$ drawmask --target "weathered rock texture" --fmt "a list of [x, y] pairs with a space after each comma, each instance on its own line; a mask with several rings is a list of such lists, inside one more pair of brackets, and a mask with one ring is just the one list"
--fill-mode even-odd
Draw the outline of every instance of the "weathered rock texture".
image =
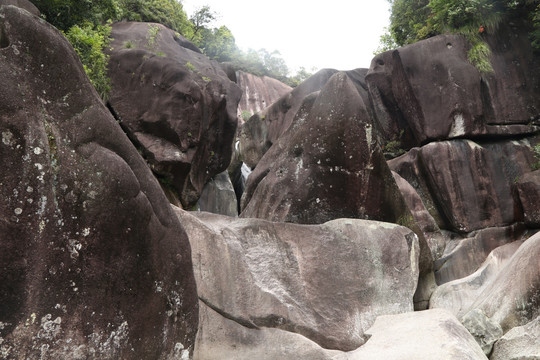
[[305, 101], [306, 97], [315, 92], [320, 91], [326, 83], [337, 71], [332, 69], [323, 69], [318, 72], [299, 85], [263, 111], [250, 118], [243, 126], [240, 136], [240, 146], [239, 150], [241, 158], [250, 168], [254, 168], [267, 150], [291, 126], [297, 113]]
[[311, 360], [335, 360], [337, 356], [342, 356], [342, 351], [325, 349], [306, 337], [297, 333], [272, 327], [254, 328], [246, 327], [233, 320], [228, 319], [200, 301], [200, 326], [197, 336], [194, 353], [194, 359], [203, 360], [221, 360], [225, 359], [246, 360], [302, 359]]
[[463, 316], [460, 321], [463, 325], [475, 339], [482, 349], [485, 355], [490, 356], [494, 344], [503, 334], [501, 326], [491, 320], [479, 309], [474, 309]]
[[245, 113], [249, 113], [250, 116], [261, 111], [270, 106], [276, 101], [294, 89], [278, 80], [265, 76], [260, 77], [252, 74], [241, 71], [237, 71], [236, 74], [236, 81], [238, 85], [242, 90], [242, 95], [238, 107], [238, 115], [239, 119], [243, 119]]
[[443, 284], [453, 280], [463, 278], [473, 273], [480, 268], [490, 253], [495, 249], [506, 244], [522, 239], [530, 235], [522, 224], [516, 224], [511, 226], [499, 228], [487, 228], [479, 231], [472, 236], [464, 239], [452, 241], [456, 244], [448, 243], [445, 252], [442, 257], [434, 262], [434, 269], [436, 278], [438, 284]]
[[128, 136], [141, 151], [155, 173], [176, 190], [184, 207], [189, 208], [195, 204], [206, 182], [212, 177], [225, 170], [231, 161], [232, 150], [237, 124], [237, 105], [242, 93], [237, 85], [231, 82], [218, 63], [197, 52], [195, 47], [177, 34], [161, 25], [145, 23], [118, 23], [113, 25], [112, 36], [112, 50], [109, 68], [113, 88], [110, 99], [110, 103]]
[[319, 223], [338, 218], [362, 218], [393, 222], [404, 221], [410, 214], [397, 187], [380, 149], [373, 138], [371, 122], [361, 97], [353, 83], [345, 73], [341, 72], [334, 75], [325, 85], [313, 104], [299, 110], [294, 125], [265, 155], [248, 179], [247, 188], [242, 200], [242, 216], [263, 218], [272, 221], [282, 221], [298, 223]]
[[482, 76], [467, 59], [468, 44], [463, 37], [455, 35], [442, 35], [378, 55], [373, 59], [367, 79], [372, 97], [377, 120], [384, 139], [399, 141], [405, 149], [432, 141], [463, 137], [523, 135], [538, 131], [538, 127], [529, 123], [540, 114], [539, 79], [526, 34], [502, 25], [500, 30], [490, 38], [494, 74]]
[[520, 178], [516, 179], [518, 180], [516, 184], [518, 190], [520, 203], [523, 209], [524, 219], [527, 226], [536, 228], [540, 227], [540, 170], [539, 170], [525, 174]]
[[522, 244], [506, 265], [478, 297], [471, 307], [471, 309], [479, 308], [492, 320], [500, 324], [504, 333], [514, 327], [525, 325], [540, 315], [540, 233], [537, 233]]
[[24, 9], [29, 12], [33, 15], [38, 16], [40, 16], [40, 12], [38, 8], [28, 0], [0, 0], [0, 6], [5, 5], [11, 5]]
[[[201, 301], [225, 318], [232, 320], [257, 334], [259, 329], [274, 328], [302, 335], [327, 349], [352, 350], [364, 343], [363, 333], [375, 320], [378, 315], [412, 311], [414, 294], [418, 277], [418, 256], [419, 250], [417, 236], [407, 228], [387, 223], [349, 219], [336, 220], [320, 225], [277, 224], [258, 219], [235, 219], [208, 213], [188, 213], [178, 209], [177, 213], [192, 242], [194, 267]], [[216, 329], [214, 324], [201, 323], [198, 347], [200, 353], [219, 351], [215, 348], [226, 341], [227, 328], [219, 333], [211, 331], [212, 339], [205, 331], [205, 326]]]
[[467, 313], [472, 305], [478, 298], [484, 289], [493, 281], [522, 243], [522, 241], [517, 241], [498, 247], [492, 251], [479, 269], [471, 275], [443, 284], [436, 289], [433, 293], [430, 300], [430, 308], [444, 308], [452, 312], [456, 317], [460, 318]]
[[167, 359], [178, 358], [192, 349], [198, 320], [197, 299], [188, 239], [151, 172], [93, 89], [74, 50], [60, 32], [42, 20], [17, 7], [3, 5], [0, 9], [1, 44], [0, 53], [0, 135], [0, 156], [2, 168], [0, 180], [0, 348], [5, 359]]
[[411, 360], [428, 360], [432, 359], [449, 360], [461, 359], [474, 360], [486, 360], [487, 358], [473, 337], [459, 322], [451, 313], [441, 309], [435, 309], [418, 312], [378, 317], [375, 323], [366, 333], [371, 336], [367, 343], [359, 349], [348, 354], [344, 359], [351, 360], [375, 360], [388, 359]]
[[536, 359], [540, 359], [540, 317], [537, 317], [536, 319], [525, 325], [514, 328], [508, 332], [495, 344], [493, 353], [490, 359], [493, 360], [513, 360]]
[[409, 182], [417, 191], [426, 207], [441, 229], [446, 229], [462, 233], [466, 233], [483, 228], [509, 225], [524, 218], [514, 187], [515, 182], [525, 174], [531, 171], [531, 167], [535, 161], [531, 149], [531, 144], [527, 138], [517, 141], [485, 142], [474, 142], [470, 140], [457, 140], [431, 143], [418, 149], [414, 149], [400, 157], [389, 161], [389, 167]]

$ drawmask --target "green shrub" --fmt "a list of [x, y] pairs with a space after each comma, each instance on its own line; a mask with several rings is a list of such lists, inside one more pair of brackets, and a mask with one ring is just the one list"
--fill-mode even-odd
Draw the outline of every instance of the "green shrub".
[[107, 75], [107, 67], [109, 56], [103, 51], [109, 44], [110, 40], [109, 36], [111, 31], [110, 25], [94, 25], [90, 23], [84, 23], [80, 25], [75, 25], [70, 28], [65, 35], [71, 43], [79, 56], [83, 65], [85, 71], [98, 93], [105, 102], [111, 89], [110, 80]]

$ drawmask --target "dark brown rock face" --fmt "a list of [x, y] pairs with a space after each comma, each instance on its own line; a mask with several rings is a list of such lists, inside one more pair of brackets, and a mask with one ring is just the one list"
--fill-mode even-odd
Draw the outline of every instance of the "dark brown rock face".
[[539, 128], [529, 123], [540, 114], [540, 89], [536, 66], [533, 62], [526, 35], [514, 33], [513, 29], [505, 28], [493, 36], [492, 44], [494, 73], [483, 77], [467, 59], [468, 44], [462, 36], [442, 35], [379, 55], [373, 59], [367, 78], [377, 120], [384, 139], [399, 141], [404, 148], [421, 145], [431, 141], [462, 137], [522, 135], [536, 132]]
[[286, 94], [293, 90], [291, 87], [275, 79], [265, 76], [261, 77], [248, 73], [239, 70], [236, 74], [237, 83], [242, 90], [242, 95], [238, 107], [238, 115], [241, 120], [244, 115], [244, 111], [252, 115], [261, 111], [269, 106]]
[[124, 129], [143, 154], [156, 173], [175, 188], [184, 207], [190, 207], [195, 204], [206, 182], [213, 176], [225, 170], [231, 161], [232, 147], [237, 125], [237, 105], [242, 93], [237, 85], [230, 81], [218, 63], [195, 51], [193, 45], [162, 25], [143, 23], [118, 23], [113, 25], [112, 35], [113, 39], [109, 70], [113, 87], [110, 102]]
[[536, 171], [525, 174], [518, 180], [516, 185], [518, 190], [520, 201], [523, 209], [525, 222], [528, 226], [537, 228], [540, 227], [540, 171]]
[[197, 325], [197, 297], [187, 236], [170, 209], [169, 204], [147, 166], [92, 88], [75, 53], [65, 38], [50, 25], [13, 6], [1, 6], [0, 11], [3, 45], [0, 51], [0, 135], [0, 157], [2, 165], [0, 181], [0, 339], [2, 354], [7, 359], [167, 359], [178, 358], [192, 349]]
[[337, 73], [327, 83], [312, 105], [307, 106], [309, 111], [299, 110], [293, 127], [272, 146], [248, 179], [247, 188], [243, 198], [242, 216], [263, 218], [268, 220], [301, 223], [322, 223], [329, 220], [343, 217], [360, 218], [397, 222], [406, 206], [382, 155], [372, 136], [372, 126], [362, 99], [352, 82], [345, 73]]
[[276, 142], [278, 138], [286, 132], [293, 122], [297, 113], [304, 104], [306, 97], [315, 92], [320, 91], [326, 83], [337, 71], [332, 69], [323, 69], [312, 76], [263, 111], [250, 118], [243, 126], [240, 136], [239, 150], [241, 159], [250, 167], [254, 168], [262, 157], [272, 144]]
[[489, 143], [474, 142], [469, 140], [457, 140], [431, 143], [419, 149], [414, 149], [401, 157], [389, 161], [390, 168], [402, 176], [417, 190], [428, 210], [441, 228], [463, 233], [469, 232], [487, 227], [505, 226], [521, 220], [523, 216], [513, 184], [524, 174], [530, 172], [531, 166], [534, 162], [529, 141], [525, 139], [518, 141], [505, 141]]

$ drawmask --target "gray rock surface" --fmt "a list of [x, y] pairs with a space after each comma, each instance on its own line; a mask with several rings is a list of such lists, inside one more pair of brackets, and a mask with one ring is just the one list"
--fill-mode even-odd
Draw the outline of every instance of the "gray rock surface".
[[460, 320], [462, 324], [473, 336], [482, 349], [486, 356], [490, 355], [495, 342], [500, 339], [503, 334], [502, 329], [499, 324], [492, 321], [479, 309], [474, 309], [463, 316]]
[[225, 171], [213, 177], [206, 185], [205, 185], [197, 204], [198, 210], [208, 212], [235, 217], [238, 217], [238, 207], [237, 198], [231, 180], [227, 171]]
[[495, 345], [490, 360], [536, 360], [540, 359], [540, 317], [537, 317], [536, 319], [522, 326], [516, 327], [507, 332]]
[[499, 247], [512, 242], [523, 239], [530, 235], [522, 224], [518, 223], [510, 226], [498, 228], [496, 227], [483, 229], [471, 234], [473, 236], [458, 240], [454, 240], [447, 243], [446, 249], [442, 256], [434, 262], [434, 269], [437, 282], [439, 285], [468, 276], [478, 270], [492, 251]]
[[540, 315], [540, 232], [525, 241], [514, 254], [505, 266], [482, 292], [471, 307], [480, 309], [492, 320], [500, 324], [505, 333], [512, 328], [526, 324]]
[[[347, 351], [355, 349], [365, 342], [364, 331], [372, 325], [378, 315], [412, 311], [414, 294], [418, 279], [418, 239], [411, 230], [394, 224], [352, 219], [339, 219], [319, 225], [302, 225], [283, 223], [273, 223], [258, 219], [235, 219], [208, 213], [190, 213], [177, 209], [177, 215], [184, 226], [192, 243], [194, 267], [200, 300], [224, 317], [251, 329], [275, 328], [302, 335], [325, 348]], [[201, 323], [199, 332], [205, 333], [205, 323]], [[199, 343], [199, 351], [205, 352], [205, 344]]]
[[473, 304], [488, 285], [491, 284], [499, 273], [505, 266], [523, 242], [521, 241], [516, 241], [511, 243], [501, 246], [492, 251], [479, 269], [472, 274], [463, 278], [448, 282], [439, 286], [433, 293], [430, 300], [430, 308], [444, 308], [452, 312], [456, 317], [460, 318], [468, 312]]
[[433, 309], [424, 311], [394, 315], [380, 316], [366, 333], [371, 336], [364, 346], [347, 354], [342, 358], [335, 358], [341, 360], [375, 360], [388, 359], [411, 360], [488, 360], [482, 350], [473, 337], [459, 322], [452, 314], [445, 310], [439, 309]]

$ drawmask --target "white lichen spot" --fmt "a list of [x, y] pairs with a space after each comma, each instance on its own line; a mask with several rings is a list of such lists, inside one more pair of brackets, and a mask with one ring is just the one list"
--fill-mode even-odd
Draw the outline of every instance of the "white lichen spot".
[[39, 232], [42, 233], [44, 231], [46, 224], [44, 220], [41, 220], [39, 224]]
[[319, 204], [321, 200], [318, 198], [316, 198], [316, 203]]
[[13, 141], [13, 134], [8, 130], [9, 131], [2, 132], [2, 143], [9, 146], [12, 146], [14, 142]]
[[43, 170], [43, 165], [39, 163], [35, 163], [34, 165], [39, 171]]
[[35, 147], [33, 150], [34, 154], [39, 155], [44, 152], [43, 151], [40, 147]]
[[463, 114], [457, 112], [454, 116], [454, 121], [451, 128], [449, 135], [449, 137], [457, 137], [465, 135], [465, 121], [463, 117]]
[[22, 214], [23, 210], [20, 208], [15, 208], [14, 212], [17, 216], [18, 215]]
[[27, 201], [30, 205], [31, 204], [33, 203], [33, 199], [32, 198], [28, 198]]
[[90, 228], [85, 228], [82, 230], [82, 234], [85, 238], [86, 237], [90, 234]]
[[163, 290], [163, 282], [161, 281], [155, 281], [155, 292], [157, 293], [161, 293]]
[[28, 186], [26, 190], [28, 193], [32, 193], [33, 192], [33, 188], [30, 186]]
[[176, 356], [180, 355], [180, 359], [183, 360], [189, 360], [189, 352], [188, 350], [184, 348], [183, 344], [179, 343], [176, 343], [174, 347], [174, 352]]
[[12, 45], [13, 52], [17, 57], [20, 53], [20, 52], [15, 44]]
[[52, 320], [52, 314], [47, 314], [41, 318], [41, 328], [38, 334], [38, 338], [49, 340], [53, 340], [56, 336], [60, 334], [61, 328], [61, 317], [57, 317], [56, 319]]

